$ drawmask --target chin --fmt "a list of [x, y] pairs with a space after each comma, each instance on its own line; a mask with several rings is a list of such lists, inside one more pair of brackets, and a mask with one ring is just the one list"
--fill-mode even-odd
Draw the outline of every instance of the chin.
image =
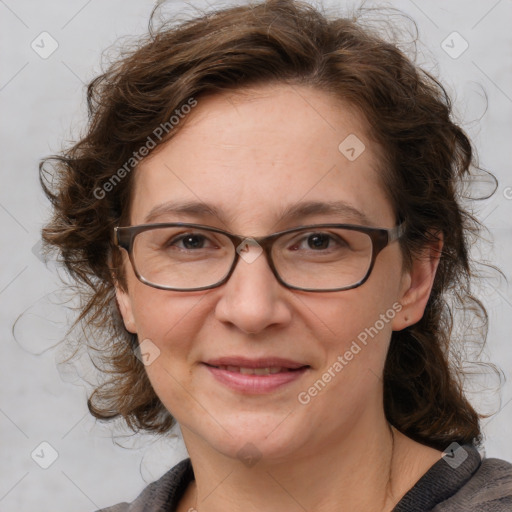
[[227, 419], [219, 416], [218, 420], [222, 427], [204, 429], [204, 422], [197, 428], [189, 429], [194, 431], [194, 435], [199, 437], [214, 450], [231, 459], [237, 459], [249, 467], [259, 461], [274, 464], [287, 460], [287, 461], [305, 451], [308, 445], [308, 437], [303, 425], [296, 424], [290, 416], [282, 415], [271, 415], [272, 422], [269, 417], [260, 413], [246, 414], [238, 413]]

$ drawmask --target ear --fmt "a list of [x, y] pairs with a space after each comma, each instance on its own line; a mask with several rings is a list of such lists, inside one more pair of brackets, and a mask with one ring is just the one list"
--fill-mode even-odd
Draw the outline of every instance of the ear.
[[429, 298], [440, 259], [443, 245], [443, 238], [442, 233], [435, 233], [436, 239], [426, 244], [419, 256], [414, 257], [411, 268], [404, 273], [402, 280], [402, 285], [399, 299], [402, 309], [399, 314], [395, 316], [392, 325], [394, 331], [398, 331], [416, 323], [423, 317], [424, 311]]
[[126, 329], [130, 332], [136, 334], [137, 332], [133, 311], [131, 300], [127, 291], [122, 290], [119, 286], [116, 286], [116, 294], [117, 304], [123, 320]]

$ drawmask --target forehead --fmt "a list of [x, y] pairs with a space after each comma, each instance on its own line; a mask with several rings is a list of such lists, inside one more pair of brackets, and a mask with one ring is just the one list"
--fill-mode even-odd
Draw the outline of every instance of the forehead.
[[[150, 221], [177, 221], [170, 208], [166, 218], [164, 205], [175, 202], [209, 204], [216, 210], [211, 220], [221, 221], [223, 227], [235, 230], [250, 229], [263, 233], [284, 219], [283, 213], [301, 202], [342, 202], [359, 211], [371, 222], [382, 225], [388, 220], [393, 225], [392, 210], [382, 185], [380, 164], [382, 151], [370, 138], [363, 118], [353, 109], [326, 93], [304, 86], [274, 85], [198, 98], [197, 105], [185, 120], [176, 135], [140, 164], [136, 170], [131, 215], [131, 224], [143, 223], [151, 212], [163, 205], [161, 218]], [[351, 220], [338, 208], [339, 222]]]

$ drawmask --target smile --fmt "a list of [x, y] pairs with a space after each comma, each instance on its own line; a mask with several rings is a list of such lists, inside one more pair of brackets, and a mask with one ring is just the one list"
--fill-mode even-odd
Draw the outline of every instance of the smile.
[[229, 365], [218, 365], [204, 364], [203, 367], [205, 367], [213, 377], [216, 382], [236, 392], [248, 395], [258, 395], [271, 393], [277, 391], [301, 378], [310, 368], [309, 366], [300, 366], [296, 368], [292, 368], [280, 366], [266, 366], [252, 367]]
[[294, 369], [283, 367], [272, 367], [256, 368], [252, 368], [232, 366], [214, 366], [214, 367], [224, 371], [240, 373], [246, 375], [256, 375], [263, 376], [272, 374], [276, 374], [284, 372], [298, 371]]

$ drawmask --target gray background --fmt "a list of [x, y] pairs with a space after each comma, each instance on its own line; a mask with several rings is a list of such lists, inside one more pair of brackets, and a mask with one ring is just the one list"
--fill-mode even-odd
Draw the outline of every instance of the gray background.
[[[39, 159], [60, 149], [62, 142], [74, 139], [84, 117], [84, 84], [99, 72], [101, 53], [121, 36], [143, 34], [154, 2], [147, 0], [54, 0], [41, 2], [24, 0], [0, 0], [1, 73], [0, 77], [1, 149], [0, 223], [2, 230], [0, 258], [0, 337], [2, 349], [0, 380], [0, 437], [2, 460], [0, 467], [0, 510], [21, 512], [65, 510], [69, 512], [93, 510], [119, 501], [132, 500], [147, 483], [156, 478], [187, 454], [178, 437], [161, 440], [148, 436], [124, 436], [112, 427], [97, 424], [87, 413], [83, 378], [89, 370], [86, 362], [64, 369], [55, 364], [59, 352], [50, 348], [61, 338], [69, 318], [66, 308], [57, 304], [63, 299], [53, 263], [45, 267], [37, 247], [40, 229], [48, 213], [48, 205], [39, 187], [37, 168]], [[480, 202], [476, 215], [490, 228], [489, 237], [495, 246], [475, 250], [476, 255], [501, 267], [507, 277], [511, 279], [512, 229], [512, 143], [512, 0], [470, 2], [461, 0], [402, 0], [387, 3], [411, 15], [420, 28], [419, 62], [441, 77], [455, 101], [457, 117], [477, 145], [481, 165], [493, 171], [501, 183], [493, 198]], [[495, 380], [478, 378], [472, 386], [471, 400], [483, 411], [495, 414], [484, 421], [486, 455], [512, 460], [512, 386], [508, 381], [498, 393]], [[496, 362], [509, 376], [512, 365], [511, 335], [512, 295], [505, 282], [489, 277], [478, 290], [490, 312], [489, 340], [482, 358]], [[45, 59], [53, 41], [41, 32], [48, 32], [59, 47]], [[173, 2], [169, 8], [179, 13], [184, 8], [182, 2]], [[52, 461], [52, 448], [59, 455], [47, 470], [39, 467]], [[490, 186], [484, 179], [479, 186], [483, 194]], [[39, 54], [30, 46], [38, 44]]]

